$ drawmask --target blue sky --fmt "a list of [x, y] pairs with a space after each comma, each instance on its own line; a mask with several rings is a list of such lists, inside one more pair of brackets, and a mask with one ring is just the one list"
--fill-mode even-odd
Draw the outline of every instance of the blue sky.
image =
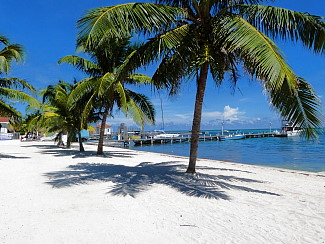
[[[54, 84], [60, 79], [71, 83], [75, 77], [78, 81], [85, 76], [68, 65], [57, 65], [57, 60], [64, 56], [75, 53], [76, 21], [83, 15], [84, 11], [90, 8], [126, 3], [131, 1], [101, 0], [29, 0], [12, 0], [1, 2], [0, 29], [0, 34], [10, 38], [11, 42], [23, 45], [26, 52], [25, 64], [15, 65], [10, 75], [28, 80], [33, 85], [37, 88], [44, 88], [50, 84]], [[230, 129], [251, 128], [269, 128], [271, 122], [273, 127], [278, 127], [281, 121], [278, 115], [270, 107], [267, 99], [263, 94], [261, 86], [256, 81], [250, 81], [243, 74], [233, 95], [229, 82], [225, 82], [221, 87], [217, 88], [209, 79], [203, 109], [202, 129], [220, 129], [222, 117], [227, 121], [225, 127]], [[181, 92], [171, 99], [164, 92], [159, 95], [153, 92], [148, 88], [143, 88], [142, 92], [151, 98], [156, 107], [157, 115], [157, 124], [154, 128], [161, 129], [161, 120], [160, 97], [163, 102], [164, 121], [166, 130], [189, 130], [191, 126], [195, 95], [195, 81], [183, 85]], [[297, 44], [277, 42], [284, 53], [289, 63], [297, 75], [304, 77], [315, 89], [323, 101], [325, 97], [325, 60], [324, 56], [316, 55]], [[294, 1], [278, 0], [273, 5], [303, 12], [307, 12], [317, 15], [325, 16], [325, 2], [317, 0], [298, 0]], [[114, 119], [107, 122], [114, 125], [124, 122], [132, 127], [134, 123], [129, 119], [117, 112]], [[152, 74], [152, 67], [146, 71], [148, 75]]]

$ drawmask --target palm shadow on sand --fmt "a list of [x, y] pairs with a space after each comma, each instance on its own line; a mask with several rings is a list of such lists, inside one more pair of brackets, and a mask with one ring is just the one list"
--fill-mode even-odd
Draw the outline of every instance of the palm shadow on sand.
[[57, 157], [71, 156], [74, 158], [85, 158], [94, 156], [101, 157], [111, 158], [114, 157], [129, 158], [137, 154], [130, 152], [124, 152], [112, 150], [112, 149], [105, 151], [104, 155], [98, 155], [97, 156], [96, 151], [88, 151], [80, 152], [78, 149], [74, 148], [68, 149], [64, 147], [59, 147], [58, 145], [52, 144], [54, 145], [28, 145], [23, 147], [36, 147], [43, 150], [42, 151], [41, 153], [46, 154], [48, 154]]
[[[96, 181], [111, 182], [115, 184], [111, 187], [107, 193], [120, 196], [128, 196], [136, 197], [138, 193], [148, 190], [155, 184], [161, 184], [166, 185], [186, 195], [206, 198], [230, 200], [230, 196], [225, 193], [225, 190], [236, 190], [279, 196], [278, 194], [266, 191], [263, 191], [240, 185], [242, 183], [265, 183], [253, 179], [230, 176], [201, 173], [193, 174], [185, 174], [185, 166], [175, 162], [168, 162], [156, 163], [144, 162], [134, 167], [128, 166], [111, 164], [81, 163], [74, 165], [70, 165], [66, 170], [46, 173], [45, 176], [49, 178], [47, 183], [56, 188], [68, 187], [80, 184], [85, 184]], [[200, 171], [205, 167], [199, 167]]]
[[4, 154], [0, 153], [0, 159], [5, 159], [3, 158], [10, 159], [27, 159], [31, 157], [17, 156], [8, 154]]

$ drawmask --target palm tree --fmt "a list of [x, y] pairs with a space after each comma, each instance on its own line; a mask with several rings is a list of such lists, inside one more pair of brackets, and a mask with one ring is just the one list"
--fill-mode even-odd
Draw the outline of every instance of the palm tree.
[[238, 78], [238, 65], [242, 66], [244, 71], [261, 83], [269, 98], [272, 106], [286, 119], [301, 125], [307, 138], [317, 137], [315, 127], [320, 126], [320, 101], [309, 84], [294, 73], [281, 54], [280, 50], [271, 38], [276, 39], [302, 42], [304, 46], [316, 53], [324, 53], [325, 47], [325, 25], [322, 17], [271, 6], [260, 5], [267, 0], [157, 0], [156, 3], [131, 3], [88, 10], [86, 16], [79, 20], [80, 38], [86, 38], [88, 44], [109, 37], [129, 35], [136, 33], [152, 34], [150, 39], [129, 62], [123, 72], [130, 72], [140, 64], [145, 65], [160, 58], [161, 62], [152, 78], [157, 86], [170, 88], [171, 93], [177, 92], [183, 80], [195, 77], [197, 84], [197, 88], [192, 129], [192, 137], [189, 164], [187, 172], [195, 173], [203, 101], [209, 71], [216, 85], [221, 85], [227, 74], [236, 85]]
[[20, 90], [24, 90], [35, 91], [33, 87], [25, 81], [17, 78], [7, 78], [2, 75], [7, 75], [11, 69], [11, 65], [14, 61], [18, 62], [22, 60], [23, 55], [23, 51], [21, 46], [17, 44], [10, 44], [8, 39], [3, 36], [0, 36], [0, 47], [3, 47], [0, 50], [0, 115], [9, 117], [13, 116], [17, 118], [21, 115], [14, 107], [10, 105], [10, 100], [23, 101], [28, 102], [35, 107], [38, 101]]
[[72, 110], [68, 103], [69, 98], [74, 88], [75, 90], [75, 85], [69, 84], [62, 81], [58, 81], [60, 82], [54, 86], [50, 85], [45, 89], [41, 91], [43, 98], [42, 112], [40, 116], [33, 121], [32, 120], [32, 124], [37, 125], [40, 121], [41, 127], [45, 127], [48, 132], [58, 132], [57, 140], [59, 141], [59, 145], [63, 145], [62, 138], [63, 134], [67, 133], [67, 143], [66, 147], [70, 149], [71, 143], [75, 138], [78, 134], [78, 138], [80, 151], [84, 151], [81, 135], [81, 130], [87, 129], [87, 124], [82, 122], [82, 116], [81, 118], [82, 111], [85, 105], [85, 100], [79, 100]]
[[127, 115], [129, 115], [139, 124], [143, 126], [146, 123], [154, 123], [155, 110], [153, 106], [146, 96], [137, 93], [125, 87], [126, 84], [136, 85], [150, 83], [152, 78], [144, 75], [135, 73], [131, 74], [124, 74], [124, 76], [119, 76], [120, 79], [116, 79], [116, 75], [121, 67], [127, 64], [129, 56], [135, 51], [136, 45], [131, 45], [128, 38], [119, 39], [113, 38], [109, 39], [105, 39], [91, 46], [85, 46], [85, 41], [79, 38], [78, 45], [78, 49], [90, 56], [90, 60], [78, 56], [70, 55], [59, 60], [59, 63], [68, 63], [81, 70], [90, 76], [78, 83], [69, 101], [71, 106], [88, 95], [89, 99], [85, 107], [82, 118], [86, 119], [91, 111], [97, 111], [101, 116], [101, 123], [97, 154], [103, 154], [104, 131], [106, 122], [108, 116], [112, 116], [112, 112], [115, 105]]

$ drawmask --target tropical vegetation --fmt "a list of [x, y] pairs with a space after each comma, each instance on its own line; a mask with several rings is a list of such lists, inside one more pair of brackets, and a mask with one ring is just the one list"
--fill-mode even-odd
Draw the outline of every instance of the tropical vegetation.
[[21, 45], [15, 44], [10, 44], [9, 40], [5, 36], [0, 36], [0, 116], [4, 116], [11, 117], [16, 119], [20, 117], [20, 113], [12, 105], [12, 101], [21, 101], [28, 102], [32, 105], [37, 106], [37, 100], [24, 92], [31, 91], [36, 91], [33, 87], [24, 80], [17, 78], [9, 77], [11, 78], [6, 77], [10, 71], [12, 63], [21, 61], [24, 53]]
[[[75, 140], [77, 135], [79, 143], [79, 150], [84, 152], [84, 148], [82, 142], [81, 131], [84, 129], [88, 129], [88, 125], [82, 119], [81, 115], [85, 106], [86, 100], [79, 100], [72, 108], [68, 102], [69, 98], [76, 87], [74, 84], [70, 84], [63, 81], [59, 81], [57, 85], [49, 85], [45, 90], [44, 88], [41, 92], [43, 99], [43, 103], [40, 109], [41, 111], [38, 116], [35, 117], [30, 124], [35, 125], [42, 128], [48, 133], [57, 133], [56, 140], [58, 140], [60, 145], [64, 145], [62, 137], [65, 133], [67, 136], [67, 143], [66, 147], [69, 148], [71, 147], [71, 142]], [[88, 118], [88, 122], [93, 122], [98, 118], [91, 114]]]
[[85, 100], [85, 97], [88, 97], [82, 113], [83, 120], [86, 121], [91, 111], [101, 117], [101, 124], [97, 154], [103, 154], [103, 149], [104, 131], [108, 115], [113, 117], [113, 110], [114, 106], [128, 116], [132, 117], [132, 119], [143, 127], [145, 123], [154, 123], [155, 112], [154, 107], [147, 97], [141, 94], [137, 93], [126, 87], [128, 85], [138, 85], [151, 83], [151, 78], [145, 75], [136, 73], [126, 73], [122, 76], [118, 76], [119, 70], [127, 64], [129, 59], [135, 51], [137, 46], [130, 43], [129, 38], [105, 38], [86, 47], [84, 39], [79, 39], [77, 50], [81, 51], [88, 55], [89, 59], [73, 55], [66, 56], [59, 60], [59, 63], [67, 63], [86, 73], [88, 77], [76, 84], [76, 87], [69, 98], [68, 102], [72, 108], [80, 100]]
[[187, 172], [194, 174], [196, 163], [203, 102], [207, 81], [210, 73], [215, 85], [220, 86], [227, 77], [236, 85], [239, 80], [239, 73], [243, 72], [260, 82], [270, 101], [271, 106], [284, 118], [302, 127], [307, 138], [316, 138], [316, 129], [320, 124], [320, 101], [310, 85], [302, 78], [295, 74], [285, 59], [281, 51], [274, 41], [279, 40], [300, 42], [307, 48], [316, 53], [324, 54], [325, 48], [325, 25], [323, 17], [272, 6], [266, 6], [261, 4], [269, 1], [259, 0], [156, 0], [155, 3], [129, 3], [106, 7], [102, 7], [88, 10], [85, 16], [78, 21], [78, 26], [80, 30], [79, 38], [85, 40], [87, 46], [91, 46], [107, 38], [122, 37], [141, 33], [149, 37], [146, 43], [130, 58], [118, 75], [133, 72], [141, 65], [145, 66], [153, 62], [159, 61], [158, 67], [152, 78], [153, 83], [159, 88], [168, 88], [172, 94], [177, 93], [184, 80], [194, 79], [197, 84], [189, 164]]

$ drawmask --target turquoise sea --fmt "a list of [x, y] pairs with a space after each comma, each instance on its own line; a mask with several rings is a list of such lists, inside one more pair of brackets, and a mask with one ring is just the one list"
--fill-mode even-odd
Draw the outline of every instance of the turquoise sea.
[[[279, 137], [257, 138], [238, 140], [216, 141], [210, 141], [200, 142], [199, 145], [198, 157], [203, 158], [242, 163], [247, 164], [267, 166], [290, 169], [316, 172], [325, 171], [325, 134], [320, 134], [318, 141], [313, 142], [305, 140], [299, 137]], [[184, 143], [173, 143], [137, 146], [131, 146], [131, 148], [137, 150], [161, 153], [183, 156], [189, 156], [190, 144], [182, 142]], [[240, 132], [248, 133], [251, 132], [256, 133], [264, 130], [241, 130]], [[212, 134], [219, 133], [219, 131], [208, 131], [205, 133]]]

